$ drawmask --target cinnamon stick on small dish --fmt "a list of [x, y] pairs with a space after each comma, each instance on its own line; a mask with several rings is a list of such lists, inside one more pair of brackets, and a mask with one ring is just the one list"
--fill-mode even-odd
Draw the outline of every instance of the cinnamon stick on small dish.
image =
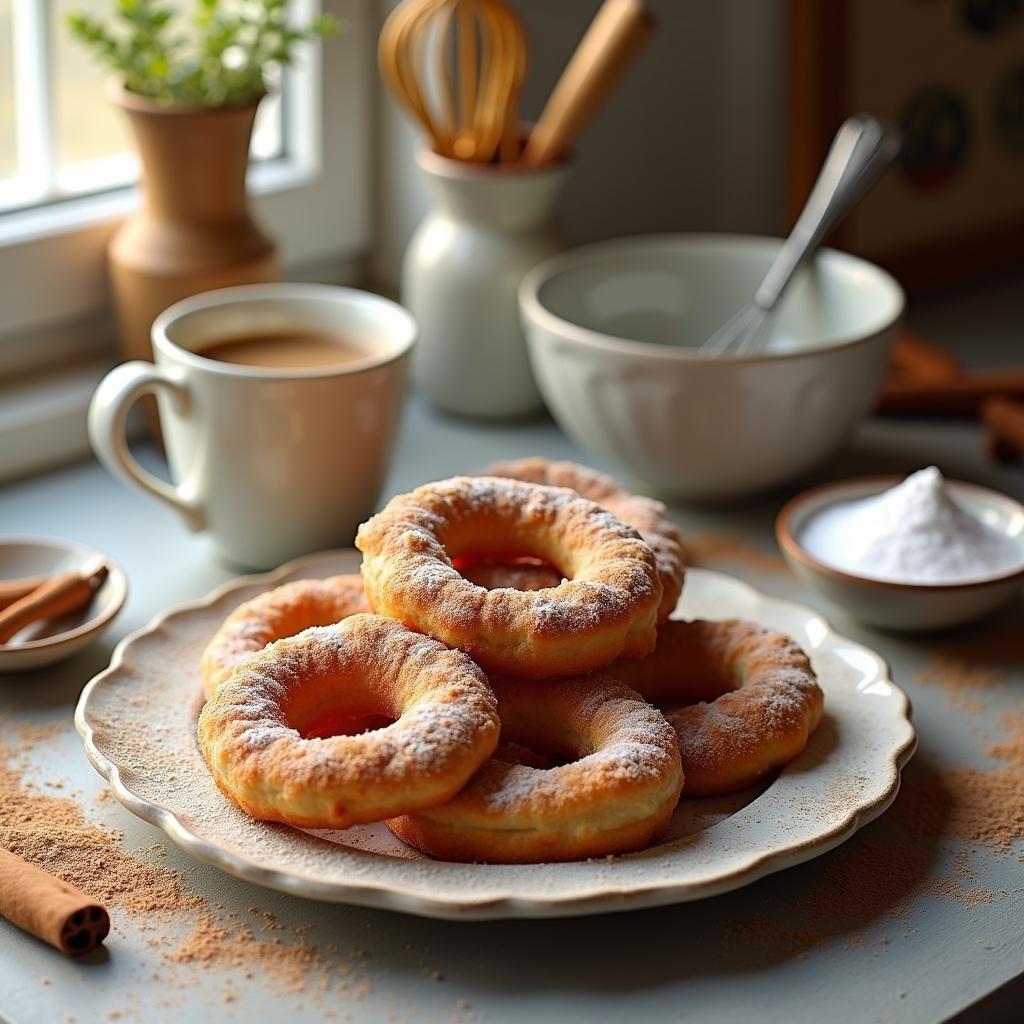
[[30, 594], [48, 580], [48, 576], [35, 576], [16, 579], [0, 580], [0, 612], [16, 601]]
[[89, 603], [108, 575], [109, 569], [105, 563], [93, 564], [89, 566], [64, 572], [48, 579], [29, 593], [15, 600], [0, 612], [0, 644], [5, 644], [22, 629], [37, 621], [59, 618], [72, 612]]
[[0, 848], [0, 914], [22, 929], [69, 955], [80, 955], [93, 949], [105, 940], [110, 928], [109, 916], [106, 910], [75, 887], [34, 866], [6, 849]]

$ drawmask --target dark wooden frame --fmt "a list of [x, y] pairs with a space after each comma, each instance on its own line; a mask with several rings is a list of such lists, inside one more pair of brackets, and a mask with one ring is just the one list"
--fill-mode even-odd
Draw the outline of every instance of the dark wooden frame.
[[[786, 204], [788, 222], [792, 223], [805, 200], [835, 132], [847, 111], [844, 101], [846, 54], [843, 48], [844, 28], [849, 0], [788, 0], [788, 92]], [[1024, 268], [1024, 217], [997, 227], [989, 226], [936, 242], [858, 253], [890, 269], [911, 291], [928, 291]], [[841, 226], [829, 241], [843, 249], [845, 245]]]

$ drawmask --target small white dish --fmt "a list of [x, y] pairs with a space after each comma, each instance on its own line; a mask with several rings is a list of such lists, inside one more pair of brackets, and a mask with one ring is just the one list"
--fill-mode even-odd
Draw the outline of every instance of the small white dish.
[[716, 572], [690, 569], [677, 614], [687, 617], [744, 617], [789, 633], [808, 651], [825, 695], [825, 717], [803, 752], [765, 785], [718, 799], [682, 799], [665, 840], [635, 854], [560, 864], [515, 865], [461, 864], [432, 859], [402, 844], [380, 823], [339, 831], [310, 831], [253, 821], [218, 791], [195, 741], [196, 721], [203, 702], [198, 663], [212, 633], [237, 604], [287, 580], [359, 571], [360, 553], [350, 549], [304, 557], [270, 574], [236, 579], [199, 601], [173, 607], [117, 645], [109, 668], [94, 678], [82, 693], [75, 719], [91, 763], [109, 781], [117, 799], [133, 813], [158, 826], [192, 855], [248, 881], [317, 900], [373, 906], [436, 918], [473, 919], [560, 917], [680, 903], [735, 889], [832, 849], [883, 812], [897, 795], [901, 771], [917, 743], [905, 694], [891, 682], [884, 661], [866, 648], [835, 634], [820, 615], [802, 606], [765, 597], [741, 581]]
[[0, 580], [55, 575], [102, 559], [109, 568], [109, 574], [88, 605], [77, 611], [53, 621], [44, 621], [28, 627], [6, 644], [0, 646], [0, 672], [9, 673], [40, 668], [68, 658], [95, 641], [119, 612], [127, 596], [127, 579], [122, 569], [106, 555], [79, 543], [59, 538], [37, 537], [11, 537], [0, 539]]
[[872, 497], [902, 482], [902, 476], [875, 476], [836, 482], [815, 487], [791, 499], [780, 511], [775, 525], [776, 539], [793, 573], [835, 607], [868, 624], [896, 631], [931, 631], [954, 627], [986, 616], [1011, 600], [1019, 591], [1024, 578], [1024, 504], [993, 490], [962, 481], [946, 480], [946, 485], [961, 505], [1016, 542], [1021, 550], [1020, 564], [1011, 570], [954, 583], [902, 583], [859, 575], [833, 567], [810, 552], [801, 541], [810, 522], [820, 512], [839, 503]]
[[519, 290], [520, 311], [538, 384], [552, 415], [574, 440], [664, 493], [695, 502], [729, 500], [777, 487], [810, 471], [832, 457], [876, 401], [905, 298], [899, 284], [882, 269], [846, 253], [823, 248], [797, 276], [779, 308], [766, 349], [748, 357], [700, 352], [699, 346], [751, 296], [778, 252], [782, 240], [750, 236], [684, 234], [621, 239], [584, 246], [546, 260], [524, 277]]

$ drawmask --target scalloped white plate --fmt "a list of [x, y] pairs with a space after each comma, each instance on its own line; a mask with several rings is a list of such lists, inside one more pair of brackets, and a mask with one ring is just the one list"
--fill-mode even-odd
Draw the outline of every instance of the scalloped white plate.
[[826, 696], [826, 716], [804, 753], [765, 786], [720, 800], [682, 799], [667, 841], [636, 854], [575, 863], [516, 866], [448, 863], [427, 858], [394, 839], [383, 825], [363, 826], [340, 832], [311, 832], [251, 820], [222, 797], [208, 773], [195, 740], [195, 724], [201, 702], [198, 663], [205, 644], [231, 609], [256, 593], [290, 579], [358, 571], [360, 554], [350, 550], [323, 553], [292, 562], [271, 574], [239, 578], [199, 601], [172, 608], [118, 644], [109, 667], [85, 687], [75, 717], [89, 758], [127, 808], [160, 828], [192, 854], [246, 880], [313, 899], [373, 906], [434, 917], [464, 919], [563, 916], [631, 909], [689, 901], [734, 889], [832, 849], [890, 806], [899, 788], [901, 770], [914, 751], [916, 740], [905, 695], [889, 681], [885, 663], [867, 648], [836, 635], [822, 617], [799, 605], [767, 598], [744, 583], [717, 572], [690, 569], [678, 614], [687, 617], [751, 619], [790, 633], [809, 652]]

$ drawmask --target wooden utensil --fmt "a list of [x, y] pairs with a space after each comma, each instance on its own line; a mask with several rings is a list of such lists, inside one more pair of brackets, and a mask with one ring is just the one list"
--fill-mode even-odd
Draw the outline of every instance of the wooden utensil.
[[0, 613], [0, 644], [5, 644], [15, 635], [31, 623], [42, 620], [58, 618], [80, 608], [91, 600], [96, 591], [106, 578], [109, 571], [105, 564], [101, 563], [61, 573], [47, 580], [34, 590], [12, 603]]
[[563, 156], [600, 106], [652, 33], [653, 21], [641, 0], [605, 0], [562, 74], [526, 144], [522, 159], [525, 166], [536, 167], [553, 162]]
[[[430, 136], [434, 149], [441, 155], [474, 162], [489, 162], [497, 155], [504, 162], [518, 157], [518, 100], [526, 67], [527, 52], [525, 34], [517, 16], [497, 0], [405, 0], [387, 19], [381, 33], [377, 55], [382, 75], [398, 101], [403, 103]], [[453, 79], [451, 68], [453, 58], [457, 73]]]

